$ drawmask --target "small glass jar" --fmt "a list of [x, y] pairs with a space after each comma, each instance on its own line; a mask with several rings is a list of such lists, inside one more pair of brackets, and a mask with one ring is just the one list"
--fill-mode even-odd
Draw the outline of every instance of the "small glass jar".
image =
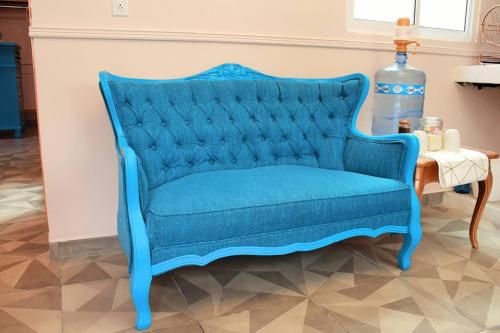
[[428, 144], [427, 149], [430, 151], [438, 151], [442, 149], [443, 137], [443, 122], [442, 118], [438, 117], [425, 117], [420, 120], [420, 124], [419, 128], [424, 131], [427, 135], [427, 140]]
[[443, 132], [443, 122], [442, 118], [438, 117], [424, 117], [420, 120], [420, 124], [419, 129], [424, 131], [428, 134], [438, 135], [442, 136]]

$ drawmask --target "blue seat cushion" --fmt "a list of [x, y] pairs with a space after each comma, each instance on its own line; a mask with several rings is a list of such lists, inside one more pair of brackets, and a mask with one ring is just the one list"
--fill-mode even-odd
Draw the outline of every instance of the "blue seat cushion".
[[157, 263], [186, 254], [205, 255], [218, 249], [230, 246], [282, 246], [297, 242], [315, 241], [352, 228], [376, 228], [386, 225], [408, 226], [410, 214], [410, 188], [399, 181], [343, 171], [292, 165], [282, 165], [249, 169], [223, 170], [191, 174], [155, 188], [149, 193], [150, 201], [146, 215], [146, 225], [152, 253], [152, 262]]

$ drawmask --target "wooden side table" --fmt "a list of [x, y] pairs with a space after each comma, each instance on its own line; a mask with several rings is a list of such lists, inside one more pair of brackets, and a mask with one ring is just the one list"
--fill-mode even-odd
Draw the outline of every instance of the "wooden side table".
[[[487, 155], [489, 159], [490, 166], [488, 175], [486, 179], [478, 182], [479, 188], [478, 196], [470, 224], [469, 235], [470, 241], [473, 248], [478, 248], [477, 233], [478, 226], [489, 196], [491, 191], [493, 180], [491, 172], [491, 160], [499, 157], [498, 153], [494, 152], [477, 150]], [[415, 189], [420, 200], [422, 200], [423, 192], [425, 185], [434, 182], [439, 182], [439, 170], [438, 163], [433, 160], [421, 157], [418, 158], [414, 178], [414, 183]]]

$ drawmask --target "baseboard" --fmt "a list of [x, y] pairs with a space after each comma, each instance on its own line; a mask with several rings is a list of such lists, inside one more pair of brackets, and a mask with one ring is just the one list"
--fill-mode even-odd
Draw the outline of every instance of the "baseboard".
[[[476, 199], [471, 195], [458, 194], [454, 192], [446, 192], [444, 195], [443, 205], [449, 208], [455, 209], [465, 213], [469, 215], [472, 215], [476, 203]], [[496, 221], [500, 221], [500, 202], [488, 202], [485, 208], [483, 213], [483, 217], [487, 219]]]
[[66, 259], [78, 257], [82, 257], [118, 253], [122, 252], [119, 243], [119, 242], [116, 236], [108, 236], [110, 237], [105, 237], [82, 239], [60, 242], [50, 243], [49, 248], [50, 258], [54, 260]]

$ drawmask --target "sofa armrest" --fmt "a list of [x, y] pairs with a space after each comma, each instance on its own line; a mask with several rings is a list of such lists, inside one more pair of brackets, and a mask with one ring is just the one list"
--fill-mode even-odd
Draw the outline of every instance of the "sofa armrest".
[[122, 237], [127, 238], [123, 240], [129, 244], [129, 269], [132, 271], [137, 270], [139, 266], [150, 271], [150, 251], [145, 222], [143, 218], [143, 209], [147, 206], [147, 202], [142, 202], [145, 200], [144, 196], [147, 195], [147, 180], [141, 166], [140, 162], [132, 148], [126, 146], [119, 148], [120, 158], [122, 162], [123, 166], [120, 188], [123, 192], [120, 196], [120, 201], [119, 205], [124, 208], [124, 212], [126, 217], [124, 222], [128, 224], [124, 234], [120, 234], [120, 225], [119, 228], [119, 238], [122, 243]]
[[356, 172], [373, 176], [398, 180], [413, 186], [413, 179], [419, 148], [418, 140], [415, 136], [408, 134], [398, 134], [382, 136], [369, 136], [357, 131], [347, 137], [344, 155], [344, 167], [346, 171]]
[[138, 157], [133, 149], [127, 146], [123, 148], [120, 148], [120, 154], [122, 159], [123, 159], [125, 171], [125, 181], [127, 186], [125, 186], [126, 190], [132, 190], [132, 186], [134, 191], [138, 192], [138, 197], [140, 210], [143, 214], [148, 207], [149, 201], [149, 186], [147, 177], [142, 165], [141, 161]]

